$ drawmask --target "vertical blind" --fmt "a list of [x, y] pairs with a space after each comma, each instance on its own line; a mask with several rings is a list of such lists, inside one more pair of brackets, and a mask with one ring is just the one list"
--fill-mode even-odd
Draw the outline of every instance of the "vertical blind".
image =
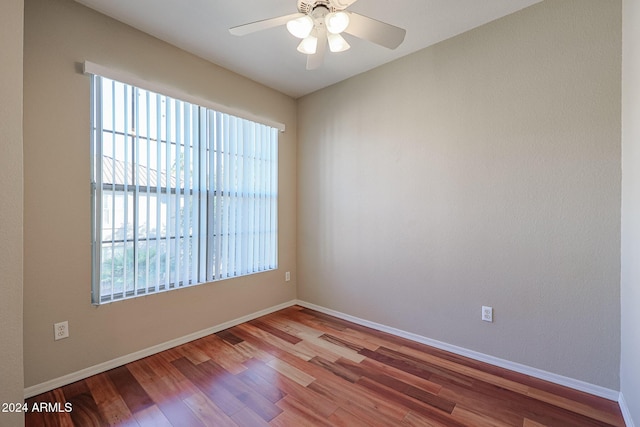
[[98, 304], [277, 268], [277, 163], [278, 129], [223, 113], [96, 75], [91, 75], [93, 270], [92, 301]]

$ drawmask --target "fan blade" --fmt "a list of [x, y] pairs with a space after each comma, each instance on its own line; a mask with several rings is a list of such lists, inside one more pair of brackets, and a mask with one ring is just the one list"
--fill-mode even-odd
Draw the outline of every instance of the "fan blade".
[[318, 43], [316, 53], [311, 55], [308, 55], [307, 59], [306, 70], [314, 70], [318, 68], [323, 64], [326, 51], [327, 47], [327, 38], [326, 31], [323, 29], [317, 32]]
[[232, 35], [240, 36], [282, 25], [284, 25], [289, 21], [306, 15], [302, 13], [295, 13], [293, 14], [287, 15], [269, 19], [254, 22], [230, 28], [229, 31]]
[[348, 12], [350, 20], [349, 26], [346, 28], [345, 32], [362, 39], [367, 40], [390, 49], [396, 49], [403, 41], [406, 34], [406, 30], [353, 12]]
[[330, 4], [336, 9], [339, 10], [343, 10], [355, 3], [358, 0], [330, 0]]

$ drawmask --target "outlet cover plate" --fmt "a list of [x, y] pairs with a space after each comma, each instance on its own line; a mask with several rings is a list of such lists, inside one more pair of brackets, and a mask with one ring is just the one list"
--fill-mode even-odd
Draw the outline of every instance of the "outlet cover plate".
[[482, 320], [488, 322], [493, 322], [493, 308], [489, 306], [482, 306]]
[[70, 337], [69, 336], [69, 332], [68, 321], [64, 321], [64, 322], [55, 323], [54, 326], [54, 340], [58, 340]]

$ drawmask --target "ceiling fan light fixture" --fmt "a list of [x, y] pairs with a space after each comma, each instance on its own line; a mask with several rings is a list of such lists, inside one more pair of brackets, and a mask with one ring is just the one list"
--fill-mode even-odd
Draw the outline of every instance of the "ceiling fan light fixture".
[[318, 38], [314, 36], [309, 35], [301, 41], [297, 48], [298, 51], [305, 54], [312, 55], [316, 53], [318, 44]]
[[321, 66], [324, 60], [327, 49], [331, 52], [342, 52], [347, 50], [351, 47], [341, 34], [346, 31], [350, 36], [374, 43], [385, 48], [394, 49], [401, 45], [405, 38], [406, 30], [384, 22], [346, 10], [358, 0], [297, 0], [297, 12], [236, 26], [229, 29], [230, 33], [237, 36], [241, 36], [280, 26], [286, 26], [289, 32], [294, 36], [301, 39], [297, 47], [298, 51], [306, 55], [306, 70], [314, 70]]
[[305, 15], [296, 19], [291, 20], [286, 23], [287, 30], [294, 36], [301, 39], [308, 37], [313, 29], [314, 25], [313, 19], [309, 15]]
[[339, 34], [346, 30], [349, 25], [349, 15], [343, 11], [339, 11], [327, 14], [325, 18], [325, 24], [328, 32], [332, 34]]
[[351, 47], [346, 40], [339, 34], [331, 34], [331, 33], [327, 35], [329, 47], [330, 51], [334, 53], [342, 52], [347, 50]]

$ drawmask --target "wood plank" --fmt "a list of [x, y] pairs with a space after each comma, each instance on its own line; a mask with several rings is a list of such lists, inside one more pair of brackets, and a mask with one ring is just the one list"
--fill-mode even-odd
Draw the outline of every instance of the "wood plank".
[[[61, 389], [56, 389], [51, 391], [38, 395], [26, 400], [27, 408], [25, 415], [25, 426], [33, 426], [40, 427], [44, 426], [59, 427], [73, 427], [73, 420], [70, 413], [66, 412], [65, 404], [67, 401]], [[94, 422], [94, 426], [106, 425], [101, 417], [86, 417], [85, 419], [90, 422]], [[83, 406], [79, 405], [79, 410], [83, 411]], [[57, 408], [50, 412], [49, 408]]]
[[396, 349], [400, 348], [400, 346], [391, 341], [387, 340], [376, 335], [368, 335], [359, 331], [354, 330], [347, 328], [339, 334], [341, 335], [348, 336], [351, 340], [360, 337], [363, 343], [362, 346], [368, 349], [376, 350], [381, 347]]
[[283, 316], [278, 312], [266, 316], [260, 319], [264, 322], [292, 335], [300, 338], [298, 334], [303, 333], [318, 337], [324, 333], [317, 329], [308, 326], [289, 318]]
[[350, 326], [348, 322], [345, 326], [345, 322], [335, 317], [309, 309], [303, 308], [299, 313], [307, 315], [317, 321], [329, 327], [334, 330], [343, 330]]
[[524, 420], [523, 427], [548, 427], [544, 425], [536, 422], [526, 418]]
[[215, 333], [215, 335], [216, 335], [225, 341], [232, 345], [235, 345], [243, 342], [243, 340], [235, 335], [228, 329]]
[[161, 403], [168, 400], [181, 400], [187, 398], [200, 390], [191, 382], [186, 379], [181, 373], [179, 377], [176, 375], [167, 376], [161, 375], [150, 375], [150, 373], [156, 372], [154, 361], [148, 358], [137, 363], [133, 363], [128, 366], [131, 373], [138, 381], [155, 403]]
[[309, 389], [353, 413], [365, 418], [371, 419], [373, 423], [378, 422], [382, 422], [386, 425], [398, 425], [408, 412], [407, 408], [399, 406], [365, 388], [359, 387], [355, 384], [351, 384], [345, 381], [332, 381], [328, 378], [323, 377], [317, 380], [308, 386]]
[[305, 387], [312, 383], [316, 379], [310, 375], [280, 359], [276, 358], [266, 364], [280, 373], [285, 376], [299, 384]]
[[248, 323], [281, 339], [294, 345], [302, 341], [302, 339], [281, 330], [269, 324], [259, 320], [254, 320]]
[[[198, 427], [203, 425], [183, 400], [194, 394], [201, 393], [199, 389], [190, 382], [171, 365], [160, 357], [151, 356], [128, 365], [130, 371], [153, 400], [162, 414], [172, 426]], [[136, 413], [136, 419], [139, 419]]]
[[310, 362], [332, 373], [337, 376], [342, 378], [352, 383], [356, 382], [360, 379], [362, 375], [354, 371], [337, 363], [324, 359], [320, 357], [314, 357]]
[[[259, 358], [266, 363], [270, 363], [276, 359], [282, 360], [294, 366], [299, 366], [300, 370], [307, 371], [307, 366], [314, 367], [313, 365], [309, 365], [305, 362], [311, 359], [313, 357], [306, 354], [301, 354], [296, 351], [294, 346], [288, 343], [283, 343], [287, 346], [292, 346], [289, 348], [285, 349], [269, 342], [263, 341], [259, 338], [249, 333], [242, 329], [238, 329], [237, 334], [239, 335], [249, 343], [254, 346], [259, 347], [270, 355], [270, 359]], [[312, 369], [308, 373], [313, 376]]]
[[616, 402], [605, 399], [543, 380], [488, 364], [489, 363], [479, 361], [407, 340], [403, 348], [406, 347], [416, 350], [414, 354], [418, 356], [426, 354], [450, 361], [456, 364], [473, 368], [519, 383], [528, 387], [545, 391], [565, 397], [571, 400], [582, 402], [591, 407], [618, 417], [621, 417], [620, 408]]
[[162, 359], [167, 362], [170, 362], [176, 359], [184, 357], [184, 355], [177, 351], [178, 347], [174, 347], [166, 350], [160, 353], [156, 354], [150, 357], [157, 357]]
[[312, 427], [316, 426], [313, 420], [306, 418], [305, 414], [300, 412], [289, 410], [285, 407], [280, 415], [270, 422], [269, 425], [275, 427], [289, 427], [293, 426], [298, 427]]
[[529, 390], [528, 386], [516, 382], [497, 375], [466, 366], [425, 353], [421, 353], [413, 348], [404, 347], [399, 351], [384, 349], [377, 350], [386, 355], [391, 355], [411, 361], [421, 361], [429, 365], [441, 368], [475, 379], [504, 388], [511, 391], [522, 394], [527, 394]]
[[512, 425], [521, 425], [524, 416], [542, 424], [581, 427], [592, 427], [603, 426], [602, 422], [563, 409], [544, 402], [538, 401], [530, 397], [518, 394], [493, 385], [480, 382], [476, 382], [469, 388], [451, 384], [445, 385], [439, 395], [443, 397], [453, 399], [460, 405]]
[[279, 415], [281, 410], [270, 401], [255, 391], [235, 376], [230, 374], [221, 367], [212, 361], [208, 361], [199, 366], [207, 375], [211, 379], [219, 383], [247, 407], [265, 420], [269, 421]]
[[70, 414], [65, 407], [67, 402], [62, 389], [55, 389], [51, 391], [52, 401], [55, 403], [59, 403], [59, 413], [60, 425], [64, 427], [73, 427], [73, 423], [72, 418]]
[[276, 385], [285, 395], [290, 394], [295, 396], [301, 402], [323, 417], [327, 417], [335, 411], [338, 407], [336, 403], [315, 392], [309, 388], [305, 387], [283, 375], [267, 365], [257, 360], [246, 362], [250, 372], [254, 373], [262, 378], [266, 381]]
[[183, 398], [190, 395], [194, 392], [194, 385], [176, 368], [172, 362], [179, 359], [183, 359], [183, 356], [176, 352], [172, 352], [173, 348], [168, 351], [159, 353], [143, 360], [159, 378], [165, 378], [167, 383], [172, 383], [179, 392], [184, 394]]
[[364, 368], [372, 370], [398, 379], [402, 381], [407, 382], [420, 389], [437, 395], [442, 390], [442, 385], [410, 374], [394, 367], [366, 358], [360, 365]]
[[451, 413], [456, 406], [456, 403], [454, 402], [424, 391], [416, 387], [409, 386], [404, 393], [408, 396], [448, 413]]
[[[153, 405], [134, 414], [134, 416], [140, 427], [172, 427], [171, 423], [157, 406]], [[79, 425], [85, 425], [83, 424], [76, 424]]]
[[359, 345], [348, 340], [344, 339], [325, 333], [318, 337], [333, 344], [345, 347], [357, 353], [365, 347], [360, 345]]
[[402, 355], [394, 354], [390, 354], [388, 349], [382, 347], [373, 352], [364, 348], [360, 353], [371, 359], [403, 371], [414, 376], [427, 380], [432, 380], [434, 374], [439, 374], [443, 377], [455, 383], [471, 386], [472, 382], [470, 379], [458, 374], [454, 374], [430, 365], [417, 361], [406, 358]]
[[170, 362], [175, 366], [197, 387], [216, 405], [227, 415], [232, 415], [244, 408], [245, 405], [240, 401], [228, 390], [223, 386], [215, 381], [210, 381], [206, 373], [186, 359], [182, 358]]
[[540, 379], [528, 376], [523, 374], [508, 371], [502, 375], [515, 381], [525, 383], [531, 388], [543, 391], [566, 398], [570, 400], [581, 402], [594, 409], [616, 416], [621, 416], [621, 411], [619, 405], [614, 401], [605, 399], [577, 390], [572, 389]]
[[312, 357], [322, 357], [325, 359], [330, 360], [335, 362], [339, 359], [339, 355], [321, 347], [316, 345], [312, 342], [307, 341], [303, 341], [295, 345], [295, 347], [298, 351], [303, 352], [306, 354], [312, 355]]
[[300, 336], [304, 338], [304, 343], [309, 343], [314, 345], [335, 355], [339, 358], [347, 359], [357, 363], [362, 362], [366, 357], [356, 352], [351, 349], [344, 346], [335, 344], [326, 340], [305, 333], [301, 333]]
[[338, 408], [328, 419], [333, 426], [340, 427], [371, 427], [372, 424], [368, 422], [348, 411], [342, 408]]
[[394, 348], [405, 345], [410, 341], [404, 338], [370, 328], [325, 314], [308, 309], [302, 309], [303, 312], [323, 321], [324, 322], [330, 323], [335, 326], [337, 325], [336, 329], [343, 331], [349, 329], [353, 331], [360, 332], [366, 339], [375, 341], [379, 340], [386, 343], [382, 345], [390, 348]]
[[137, 425], [129, 408], [107, 374], [102, 373], [86, 379], [86, 383], [90, 390], [99, 411], [107, 422], [111, 425]]
[[131, 411], [133, 413], [146, 409], [154, 404], [152, 400], [144, 389], [130, 372], [126, 365], [107, 371], [107, 374], [120, 395]]
[[109, 424], [104, 418], [98, 409], [97, 405], [90, 393], [84, 393], [82, 394], [78, 394], [72, 397], [69, 401], [73, 406], [73, 410], [70, 414], [73, 424], [77, 426], [108, 426]]
[[267, 350], [271, 354], [276, 355], [283, 351], [290, 353], [303, 360], [309, 360], [316, 355], [307, 351], [302, 351], [294, 345], [250, 324], [243, 324], [235, 327], [234, 330], [237, 335], [246, 341], [253, 343], [257, 346]]
[[[254, 412], [246, 408], [231, 416], [236, 426], [259, 427], [266, 427], [270, 425], [263, 418], [259, 416]], [[217, 426], [217, 424], [214, 425]]]
[[388, 400], [407, 408], [410, 410], [443, 423], [451, 427], [461, 427], [466, 425], [457, 421], [447, 412], [436, 408], [430, 405], [418, 401], [382, 385], [367, 378], [363, 378], [357, 383], [373, 391], [377, 394]]
[[[166, 400], [158, 403], [158, 407], [173, 427], [207, 427], [203, 423], [183, 400]], [[188, 399], [187, 395], [186, 399]]]
[[241, 372], [245, 369], [243, 363], [245, 359], [242, 354], [236, 351], [234, 347], [215, 335], [210, 335], [194, 342], [195, 346], [208, 356], [208, 360], [212, 360], [223, 367], [232, 374], [237, 374]]
[[25, 419], [26, 426], [172, 426], [198, 427], [211, 425], [300, 426], [310, 425], [451, 427], [455, 426], [596, 427], [624, 425], [619, 406], [614, 402], [427, 346], [299, 307], [288, 308], [134, 362], [113, 370], [28, 399], [27, 403], [39, 401], [73, 405], [72, 413], [27, 413]]
[[73, 424], [77, 426], [107, 426], [108, 422], [104, 418], [98, 409], [97, 405], [89, 389], [84, 380], [62, 388], [66, 401], [72, 404], [73, 409], [70, 415]]
[[202, 423], [206, 426], [236, 427], [232, 419], [223, 411], [202, 394], [196, 393], [183, 400], [185, 403]]
[[235, 345], [234, 348], [243, 358], [245, 361], [251, 359], [257, 359], [262, 361], [266, 363], [274, 358], [275, 356], [262, 349], [256, 347], [252, 344], [244, 340], [243, 342]]
[[414, 412], [410, 410], [402, 422], [402, 426], [413, 427], [448, 427], [448, 425], [438, 421]]
[[427, 404], [435, 407], [449, 413], [454, 409], [455, 402], [438, 396], [434, 393], [424, 390], [411, 384], [411, 381], [407, 382], [380, 372], [376, 369], [372, 369], [358, 364], [354, 364], [346, 360], [339, 360], [338, 365], [348, 370], [361, 377], [365, 377], [380, 384]]
[[[624, 427], [624, 424], [620, 424], [619, 418], [614, 415], [593, 408], [589, 405], [577, 402], [542, 390], [538, 390], [506, 378], [440, 358], [421, 352], [412, 348], [405, 347], [400, 350], [406, 353], [405, 357], [414, 360], [418, 358], [426, 362], [475, 379], [521, 394], [532, 397], [536, 399], [585, 416], [619, 427]], [[401, 355], [402, 353], [391, 350], [379, 349], [378, 351], [384, 354], [388, 354]]]
[[[298, 324], [304, 325], [314, 331], [320, 332], [320, 335], [325, 334], [341, 338], [353, 342], [362, 347], [372, 350], [376, 349], [381, 345], [365, 340], [364, 334], [348, 329], [338, 330], [331, 328], [320, 322], [312, 316], [299, 313], [293, 315], [292, 320]], [[393, 344], [388, 343], [390, 347]]]
[[84, 394], [90, 394], [90, 390], [86, 384], [85, 380], [81, 380], [64, 386], [60, 388], [66, 400], [72, 398], [77, 395]]
[[290, 395], [288, 395], [276, 404], [284, 411], [292, 413], [303, 419], [311, 422], [313, 426], [320, 426], [331, 427], [332, 425], [329, 420], [316, 413], [310, 408]]
[[472, 408], [477, 412], [491, 416], [512, 425], [520, 425], [524, 416], [527, 414], [526, 408], [530, 408], [533, 410], [539, 409], [532, 400], [514, 399], [518, 395], [506, 390], [490, 385], [476, 382], [470, 387], [466, 387], [455, 384], [444, 384], [438, 395], [446, 399], [454, 401], [458, 404], [468, 408]]
[[508, 424], [483, 414], [478, 413], [476, 412], [460, 406], [456, 406], [452, 413], [452, 415], [456, 420], [467, 423], [473, 426], [482, 427], [512, 427], [514, 424]]
[[190, 342], [174, 348], [174, 351], [180, 355], [180, 357], [185, 358], [192, 362], [193, 364], [197, 364], [201, 363], [210, 359], [210, 357], [204, 352], [193, 342]]
[[[43, 413], [30, 411], [25, 414], [25, 427], [34, 427], [53, 426], [54, 419], [49, 414], [46, 418]], [[89, 427], [98, 426], [104, 426], [108, 424], [99, 424], [95, 422], [93, 423], [89, 423], [85, 424]], [[35, 401], [32, 398], [26, 400], [26, 402], [29, 406], [30, 409]], [[35, 397], [40, 398], [41, 395]], [[97, 413], [97, 406], [96, 411]], [[91, 419], [88, 420], [91, 421]]]
[[249, 368], [243, 372], [236, 376], [250, 388], [264, 397], [271, 402], [275, 403], [284, 397], [285, 393], [276, 386], [273, 382], [266, 379], [253, 370]]
[[548, 403], [553, 405], [585, 416], [611, 425], [617, 427], [625, 427], [625, 422], [612, 414], [603, 412], [588, 405], [580, 402], [576, 402], [567, 398], [549, 393], [545, 391], [534, 389], [529, 389], [527, 396], [532, 397], [537, 400]]

